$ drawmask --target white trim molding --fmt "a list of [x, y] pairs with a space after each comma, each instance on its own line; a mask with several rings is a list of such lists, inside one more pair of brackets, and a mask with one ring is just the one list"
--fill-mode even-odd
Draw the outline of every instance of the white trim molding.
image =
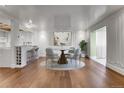
[[124, 75], [124, 69], [121, 68], [117, 66], [113, 65], [109, 63], [108, 62], [106, 66], [112, 70], [119, 73], [119, 74]]

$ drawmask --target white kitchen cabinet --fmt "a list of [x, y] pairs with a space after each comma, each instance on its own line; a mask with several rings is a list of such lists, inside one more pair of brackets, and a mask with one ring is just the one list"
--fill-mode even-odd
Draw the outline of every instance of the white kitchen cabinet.
[[0, 49], [0, 67], [11, 67], [12, 59], [13, 58], [12, 54], [12, 50], [9, 48], [7, 49]]
[[38, 50], [37, 49], [39, 48], [35, 48], [32, 46], [18, 46], [16, 47], [15, 48], [15, 52], [16, 56], [15, 57], [16, 63], [15, 67], [17, 67], [21, 68], [25, 66], [31, 62], [38, 58], [38, 54], [37, 56], [38, 52], [37, 54]]

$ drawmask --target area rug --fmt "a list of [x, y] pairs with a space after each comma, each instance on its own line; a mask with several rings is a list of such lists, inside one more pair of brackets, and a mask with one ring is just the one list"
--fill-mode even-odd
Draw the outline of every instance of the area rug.
[[45, 69], [58, 70], [71, 70], [80, 69], [84, 67], [85, 65], [85, 63], [81, 61], [77, 60], [68, 60], [68, 64], [59, 64], [56, 62], [52, 62], [48, 64], [47, 65], [45, 61], [41, 63], [41, 66], [47, 68]]

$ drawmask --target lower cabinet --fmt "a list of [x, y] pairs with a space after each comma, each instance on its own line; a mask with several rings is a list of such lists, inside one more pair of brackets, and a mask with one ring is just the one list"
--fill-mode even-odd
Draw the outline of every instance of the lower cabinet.
[[20, 67], [21, 68], [32, 62], [38, 58], [38, 48], [30, 47], [19, 46], [15, 47], [16, 61], [16, 67]]

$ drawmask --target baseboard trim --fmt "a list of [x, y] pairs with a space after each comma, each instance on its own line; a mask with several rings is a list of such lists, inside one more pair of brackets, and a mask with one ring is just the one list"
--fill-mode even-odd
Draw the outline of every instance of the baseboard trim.
[[98, 63], [104, 66], [106, 66], [106, 61], [105, 63], [98, 61], [99, 60], [95, 58], [94, 60], [94, 58], [90, 56], [90, 59], [93, 60], [93, 61]]
[[112, 70], [119, 73], [120, 74], [124, 76], [124, 69], [118, 67], [108, 63], [107, 64], [106, 66]]

